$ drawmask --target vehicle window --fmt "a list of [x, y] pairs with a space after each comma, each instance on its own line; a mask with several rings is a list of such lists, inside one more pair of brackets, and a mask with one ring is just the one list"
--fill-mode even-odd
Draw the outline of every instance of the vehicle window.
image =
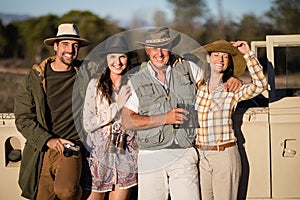
[[300, 73], [300, 46], [293, 46], [289, 47], [274, 47], [274, 52], [275, 74], [275, 86], [277, 95], [284, 96], [300, 96], [300, 81], [299, 77]]

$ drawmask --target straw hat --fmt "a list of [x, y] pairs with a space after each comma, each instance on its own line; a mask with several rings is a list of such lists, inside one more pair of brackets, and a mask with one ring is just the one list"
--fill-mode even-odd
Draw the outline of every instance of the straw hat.
[[201, 59], [203, 59], [203, 49], [207, 51], [206, 52], [210, 53], [211, 52], [224, 52], [230, 54], [232, 58], [233, 62], [233, 66], [234, 72], [233, 72], [235, 77], [238, 77], [243, 74], [246, 68], [246, 62], [244, 58], [242, 53], [235, 47], [229, 42], [224, 40], [218, 40], [214, 42], [206, 45], [202, 47], [196, 49], [191, 52]]
[[172, 47], [176, 46], [179, 42], [181, 38], [181, 37], [178, 33], [175, 37], [171, 38], [169, 28], [165, 27], [157, 27], [153, 28], [150, 28], [146, 34], [146, 38], [144, 42], [137, 42], [143, 46], [158, 47], [164, 47], [168, 45], [172, 44]]
[[80, 37], [79, 31], [77, 26], [76, 25], [76, 24], [69, 23], [65, 23], [58, 26], [58, 31], [56, 37], [52, 38], [45, 39], [44, 42], [45, 44], [53, 46], [52, 45], [58, 40], [76, 40], [80, 42], [80, 46], [83, 47], [89, 45], [90, 43], [88, 40], [81, 38]]

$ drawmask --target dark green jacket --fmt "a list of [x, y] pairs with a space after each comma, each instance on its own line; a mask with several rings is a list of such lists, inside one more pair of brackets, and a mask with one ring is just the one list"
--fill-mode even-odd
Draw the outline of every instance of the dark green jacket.
[[22, 191], [22, 196], [30, 199], [34, 199], [37, 191], [37, 187], [44, 153], [47, 141], [52, 137], [48, 130], [46, 119], [46, 111], [45, 80], [44, 76], [46, 64], [49, 62], [53, 62], [55, 58], [52, 57], [45, 60], [39, 65], [35, 64], [30, 71], [27, 77], [19, 87], [15, 99], [15, 113], [16, 119], [15, 121], [18, 131], [25, 137], [26, 141], [25, 146], [23, 151], [18, 183]]
[[[49, 139], [53, 137], [49, 131], [48, 124], [46, 120], [46, 97], [45, 70], [46, 64], [54, 61], [56, 57], [49, 57], [39, 64], [35, 64], [32, 68], [22, 84], [19, 87], [15, 99], [15, 117], [16, 115], [15, 123], [18, 130], [25, 138], [26, 140], [25, 146], [23, 151], [18, 183], [22, 191], [22, 196], [31, 199], [35, 199], [37, 193], [37, 189], [44, 153], [47, 148], [46, 144]], [[78, 67], [82, 64], [79, 60], [75, 68], [78, 72]], [[81, 74], [84, 76], [90, 75], [88, 70]], [[88, 79], [81, 78], [80, 81], [88, 82], [90, 78], [89, 76]], [[82, 87], [85, 87], [84, 83]]]

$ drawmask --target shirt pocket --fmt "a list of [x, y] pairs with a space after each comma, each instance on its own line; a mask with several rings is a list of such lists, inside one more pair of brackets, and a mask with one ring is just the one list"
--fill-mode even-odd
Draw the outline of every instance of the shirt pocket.
[[162, 99], [164, 95], [164, 94], [160, 92], [155, 90], [155, 84], [154, 86], [151, 82], [150, 84], [147, 84], [143, 85], [136, 90], [137, 95], [139, 98], [139, 114], [145, 115], [154, 114], [161, 114], [161, 111]]
[[176, 75], [177, 87], [174, 89], [180, 92], [179, 93], [182, 97], [189, 98], [194, 98], [196, 90], [195, 91], [195, 86], [191, 78], [189, 73], [185, 73], [180, 75], [178, 74]]
[[162, 127], [157, 127], [149, 130], [144, 130], [138, 131], [138, 145], [142, 147], [147, 148], [151, 147], [156, 146], [164, 142], [165, 138], [164, 131], [163, 133]]
[[137, 88], [136, 92], [138, 95], [139, 96], [146, 98], [150, 98], [154, 96], [152, 95], [155, 95], [154, 87], [152, 83], [148, 84], [145, 84], [138, 88]]

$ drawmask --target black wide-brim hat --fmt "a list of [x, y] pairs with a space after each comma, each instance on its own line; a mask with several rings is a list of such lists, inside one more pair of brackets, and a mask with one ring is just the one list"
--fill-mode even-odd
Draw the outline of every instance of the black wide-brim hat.
[[173, 37], [170, 36], [170, 33], [169, 28], [165, 27], [154, 27], [156, 28], [151, 28], [147, 31], [146, 36], [146, 38], [144, 42], [137, 42], [143, 46], [155, 47], [157, 48], [161, 47], [165, 47], [171, 45], [172, 48], [176, 46], [179, 42], [181, 38], [180, 34], [177, 34]]
[[58, 31], [56, 37], [50, 38], [44, 40], [44, 43], [48, 45], [53, 46], [54, 43], [59, 40], [75, 40], [79, 41], [80, 48], [81, 47], [87, 46], [91, 43], [89, 41], [85, 39], [80, 37], [80, 34], [76, 24], [69, 23], [65, 23], [58, 26]]
[[115, 35], [117, 36], [113, 36], [105, 40], [105, 46], [104, 50], [99, 52], [100, 55], [105, 55], [113, 53], [120, 53], [125, 54], [129, 52], [128, 44], [126, 39], [122, 36], [121, 36]]
[[216, 52], [222, 52], [230, 54], [232, 58], [233, 62], [233, 67], [234, 71], [233, 72], [235, 77], [237, 77], [241, 76], [244, 72], [246, 68], [246, 64], [247, 65], [242, 53], [235, 47], [229, 42], [225, 40], [218, 40], [214, 42], [203, 46], [192, 51], [191, 53], [203, 60], [204, 55], [204, 51], [205, 53]]

